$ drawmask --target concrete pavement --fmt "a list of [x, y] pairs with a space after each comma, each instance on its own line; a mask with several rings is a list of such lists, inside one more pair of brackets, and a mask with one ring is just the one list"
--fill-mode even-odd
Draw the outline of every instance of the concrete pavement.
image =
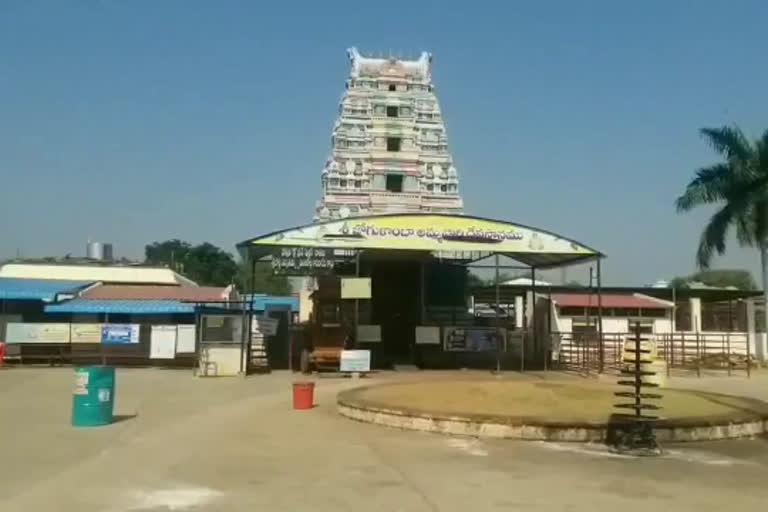
[[[310, 411], [290, 410], [290, 374], [283, 373], [239, 379], [196, 379], [187, 371], [140, 369], [118, 371], [117, 410], [125, 419], [111, 426], [93, 429], [74, 429], [69, 426], [73, 373], [72, 369], [21, 369], [0, 370], [0, 511], [39, 511], [242, 510], [340, 511], [579, 510], [746, 510], [762, 508], [768, 499], [768, 443], [763, 440], [746, 440], [668, 447], [670, 454], [663, 458], [638, 460], [615, 456], [600, 447], [508, 441], [482, 441], [394, 430], [345, 420], [335, 413], [336, 392], [358, 384], [348, 379], [319, 378], [316, 408]], [[397, 379], [398, 375], [384, 374], [364, 382]], [[739, 384], [751, 390], [758, 381]]]

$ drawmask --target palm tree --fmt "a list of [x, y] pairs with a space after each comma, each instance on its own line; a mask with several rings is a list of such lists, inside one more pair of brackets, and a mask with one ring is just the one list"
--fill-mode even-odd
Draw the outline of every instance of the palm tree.
[[682, 194], [676, 201], [677, 212], [686, 212], [702, 205], [717, 205], [718, 209], [709, 220], [701, 235], [697, 253], [697, 263], [702, 270], [708, 268], [714, 255], [723, 255], [726, 250], [726, 238], [730, 230], [734, 228], [739, 245], [759, 248], [761, 256], [763, 290], [765, 302], [766, 327], [768, 324], [768, 129], [759, 140], [750, 141], [738, 127], [725, 126], [718, 128], [704, 128], [700, 130], [701, 135], [722, 158], [722, 162], [699, 169]]

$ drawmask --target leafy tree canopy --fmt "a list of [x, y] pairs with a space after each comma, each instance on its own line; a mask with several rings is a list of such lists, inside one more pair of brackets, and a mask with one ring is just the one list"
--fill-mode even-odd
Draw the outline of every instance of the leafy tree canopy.
[[270, 295], [290, 295], [292, 292], [292, 287], [288, 278], [283, 275], [276, 275], [273, 273], [270, 265], [262, 263], [257, 263], [253, 273], [250, 265], [244, 262], [239, 264], [237, 281], [238, 285], [238, 289], [246, 293], [262, 293]]
[[164, 265], [175, 270], [180, 272], [187, 254], [192, 246], [187, 242], [176, 239], [159, 242], [155, 242], [145, 246], [145, 263], [155, 265]]
[[145, 262], [154, 265], [164, 265], [184, 275], [201, 285], [214, 286], [227, 286], [235, 282], [238, 270], [238, 266], [232, 255], [207, 242], [194, 246], [187, 242], [176, 239], [160, 242], [155, 242], [145, 247]]
[[722, 159], [719, 163], [699, 169], [682, 194], [676, 200], [677, 212], [686, 212], [703, 205], [716, 205], [718, 209], [709, 220], [701, 235], [697, 255], [697, 262], [701, 269], [708, 269], [713, 256], [725, 254], [728, 231], [734, 230], [739, 244], [745, 246], [765, 248], [768, 240], [768, 129], [758, 140], [750, 141], [738, 127], [725, 126], [718, 128], [704, 128], [699, 132]]
[[724, 269], [720, 270], [707, 270], [698, 272], [689, 276], [674, 278], [670, 283], [670, 287], [679, 288], [688, 288], [692, 282], [700, 282], [707, 286], [723, 288], [732, 286], [741, 290], [754, 290], [758, 288], [750, 272], [745, 270], [731, 269]]

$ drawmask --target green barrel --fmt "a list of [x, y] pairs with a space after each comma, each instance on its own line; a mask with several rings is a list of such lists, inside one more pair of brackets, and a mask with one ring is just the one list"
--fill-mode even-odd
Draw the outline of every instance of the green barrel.
[[115, 368], [104, 366], [87, 366], [76, 368], [76, 374], [75, 387], [73, 395], [72, 425], [76, 427], [103, 426], [112, 423], [114, 410], [115, 374]]

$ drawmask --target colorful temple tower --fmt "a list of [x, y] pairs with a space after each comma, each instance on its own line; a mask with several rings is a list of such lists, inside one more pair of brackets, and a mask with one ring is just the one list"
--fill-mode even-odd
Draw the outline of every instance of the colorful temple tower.
[[417, 60], [364, 57], [354, 47], [347, 51], [352, 66], [340, 107], [340, 114], [334, 126], [332, 140], [332, 152], [322, 172], [323, 198], [316, 203], [315, 220], [319, 221], [371, 214], [417, 212], [462, 213], [463, 202], [459, 193], [458, 175], [448, 148], [445, 128], [432, 81], [432, 56], [424, 51]]

